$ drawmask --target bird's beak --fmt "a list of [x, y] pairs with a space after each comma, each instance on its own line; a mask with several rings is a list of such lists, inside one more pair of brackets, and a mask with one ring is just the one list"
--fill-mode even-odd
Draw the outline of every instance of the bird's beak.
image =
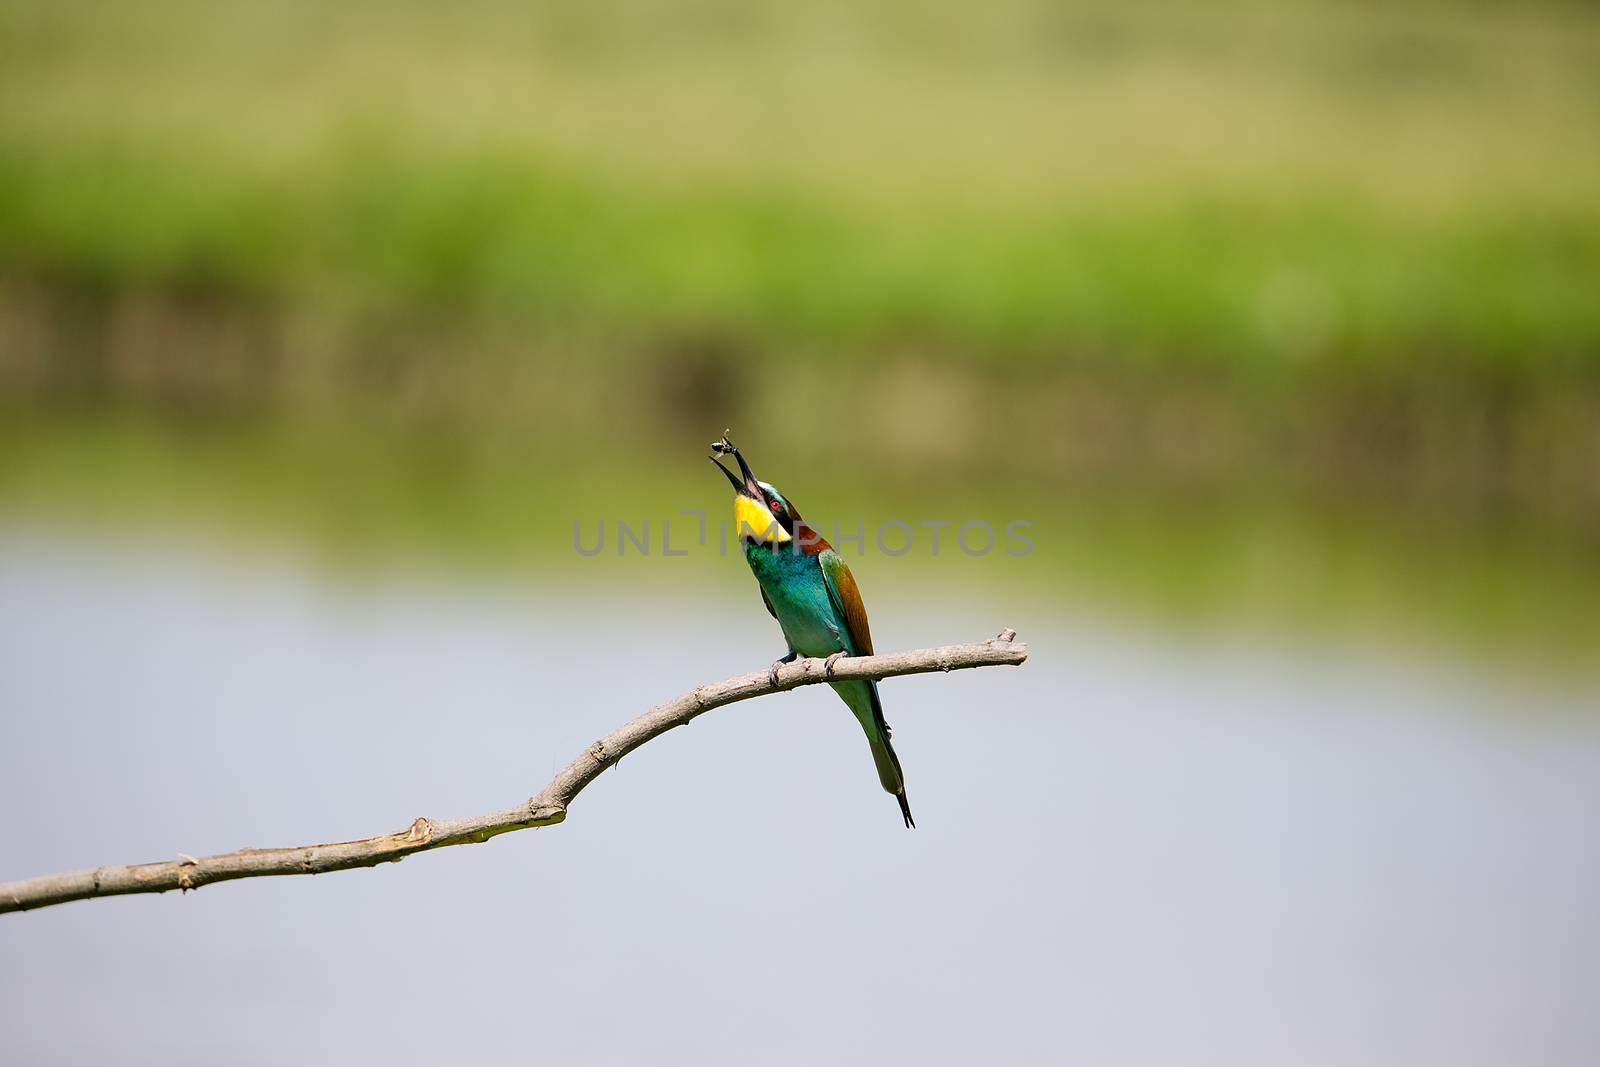
[[742, 480], [726, 467], [714, 456], [708, 458], [727, 478], [737, 493], [764, 503], [764, 495], [753, 472], [741, 452], [725, 437], [713, 447], [722, 454], [732, 454], [739, 464]]
[[744, 482], [742, 490], [745, 494], [757, 500], [764, 500], [764, 494], [756, 477], [742, 454], [735, 449], [734, 455], [740, 467]]
[[723, 473], [728, 479], [737, 493], [743, 493], [745, 489], [739, 478], [719, 461], [714, 457], [708, 457], [715, 467]]

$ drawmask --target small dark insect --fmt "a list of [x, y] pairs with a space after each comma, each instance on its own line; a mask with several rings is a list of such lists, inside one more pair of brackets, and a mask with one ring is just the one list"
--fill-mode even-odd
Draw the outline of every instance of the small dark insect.
[[729, 454], [737, 454], [738, 451], [729, 438], [729, 431], [725, 430], [721, 440], [711, 443], [710, 447], [713, 452], [718, 455]]

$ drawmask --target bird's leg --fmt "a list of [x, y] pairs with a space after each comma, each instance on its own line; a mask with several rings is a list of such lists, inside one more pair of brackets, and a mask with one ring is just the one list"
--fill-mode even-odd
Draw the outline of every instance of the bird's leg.
[[828, 656], [825, 661], [825, 677], [829, 678], [833, 677], [834, 667], [837, 660], [848, 655], [846, 651], [840, 651]]
[[769, 668], [769, 680], [772, 686], [776, 687], [779, 683], [777, 674], [779, 666], [794, 662], [798, 657], [798, 653], [791, 649], [788, 654], [775, 661]]

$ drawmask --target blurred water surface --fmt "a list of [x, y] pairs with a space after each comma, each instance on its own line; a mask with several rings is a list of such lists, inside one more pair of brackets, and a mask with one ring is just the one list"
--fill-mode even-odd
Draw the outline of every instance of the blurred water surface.
[[[894, 680], [883, 687], [921, 828], [905, 833], [847, 713], [821, 688], [724, 709], [628, 758], [584, 795], [566, 825], [326, 878], [235, 882], [192, 894], [79, 903], [0, 921], [0, 1058], [10, 1063], [323, 1061], [359, 1057], [394, 1063], [1034, 1063], [1593, 1064], [1600, 1049], [1600, 918], [1593, 813], [1600, 808], [1600, 722], [1591, 693], [1545, 691], [1324, 648], [1291, 650], [1117, 632], [1034, 609], [1012, 616], [980, 596], [954, 601], [896, 593], [873, 600], [874, 628], [883, 649], [978, 638], [1011, 623], [1032, 646], [1026, 667]], [[371, 834], [515, 802], [610, 726], [692, 685], [768, 663], [778, 638], [736, 561], [715, 587], [678, 596], [578, 595], [525, 581], [459, 585], [406, 576], [343, 581], [290, 562], [241, 561], [163, 541], [62, 538], [15, 527], [0, 540], [0, 799], [6, 815], [0, 876]]]

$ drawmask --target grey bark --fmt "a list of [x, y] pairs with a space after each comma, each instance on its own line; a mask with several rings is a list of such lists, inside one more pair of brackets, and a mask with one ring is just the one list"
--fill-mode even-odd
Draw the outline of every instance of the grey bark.
[[452, 820], [416, 819], [403, 831], [359, 840], [270, 849], [249, 849], [197, 858], [179, 852], [177, 860], [126, 866], [106, 866], [0, 884], [0, 913], [28, 910], [87, 898], [196, 889], [210, 883], [250, 877], [317, 874], [398, 861], [411, 854], [454, 845], [485, 842], [503, 833], [564, 822], [572, 800], [607, 768], [654, 737], [723, 705], [830, 680], [869, 679], [997, 665], [1019, 665], [1027, 659], [1027, 648], [1009, 628], [988, 641], [866, 657], [800, 660], [777, 668], [775, 685], [765, 670], [706, 685], [656, 707], [595, 742], [525, 804], [488, 814]]

